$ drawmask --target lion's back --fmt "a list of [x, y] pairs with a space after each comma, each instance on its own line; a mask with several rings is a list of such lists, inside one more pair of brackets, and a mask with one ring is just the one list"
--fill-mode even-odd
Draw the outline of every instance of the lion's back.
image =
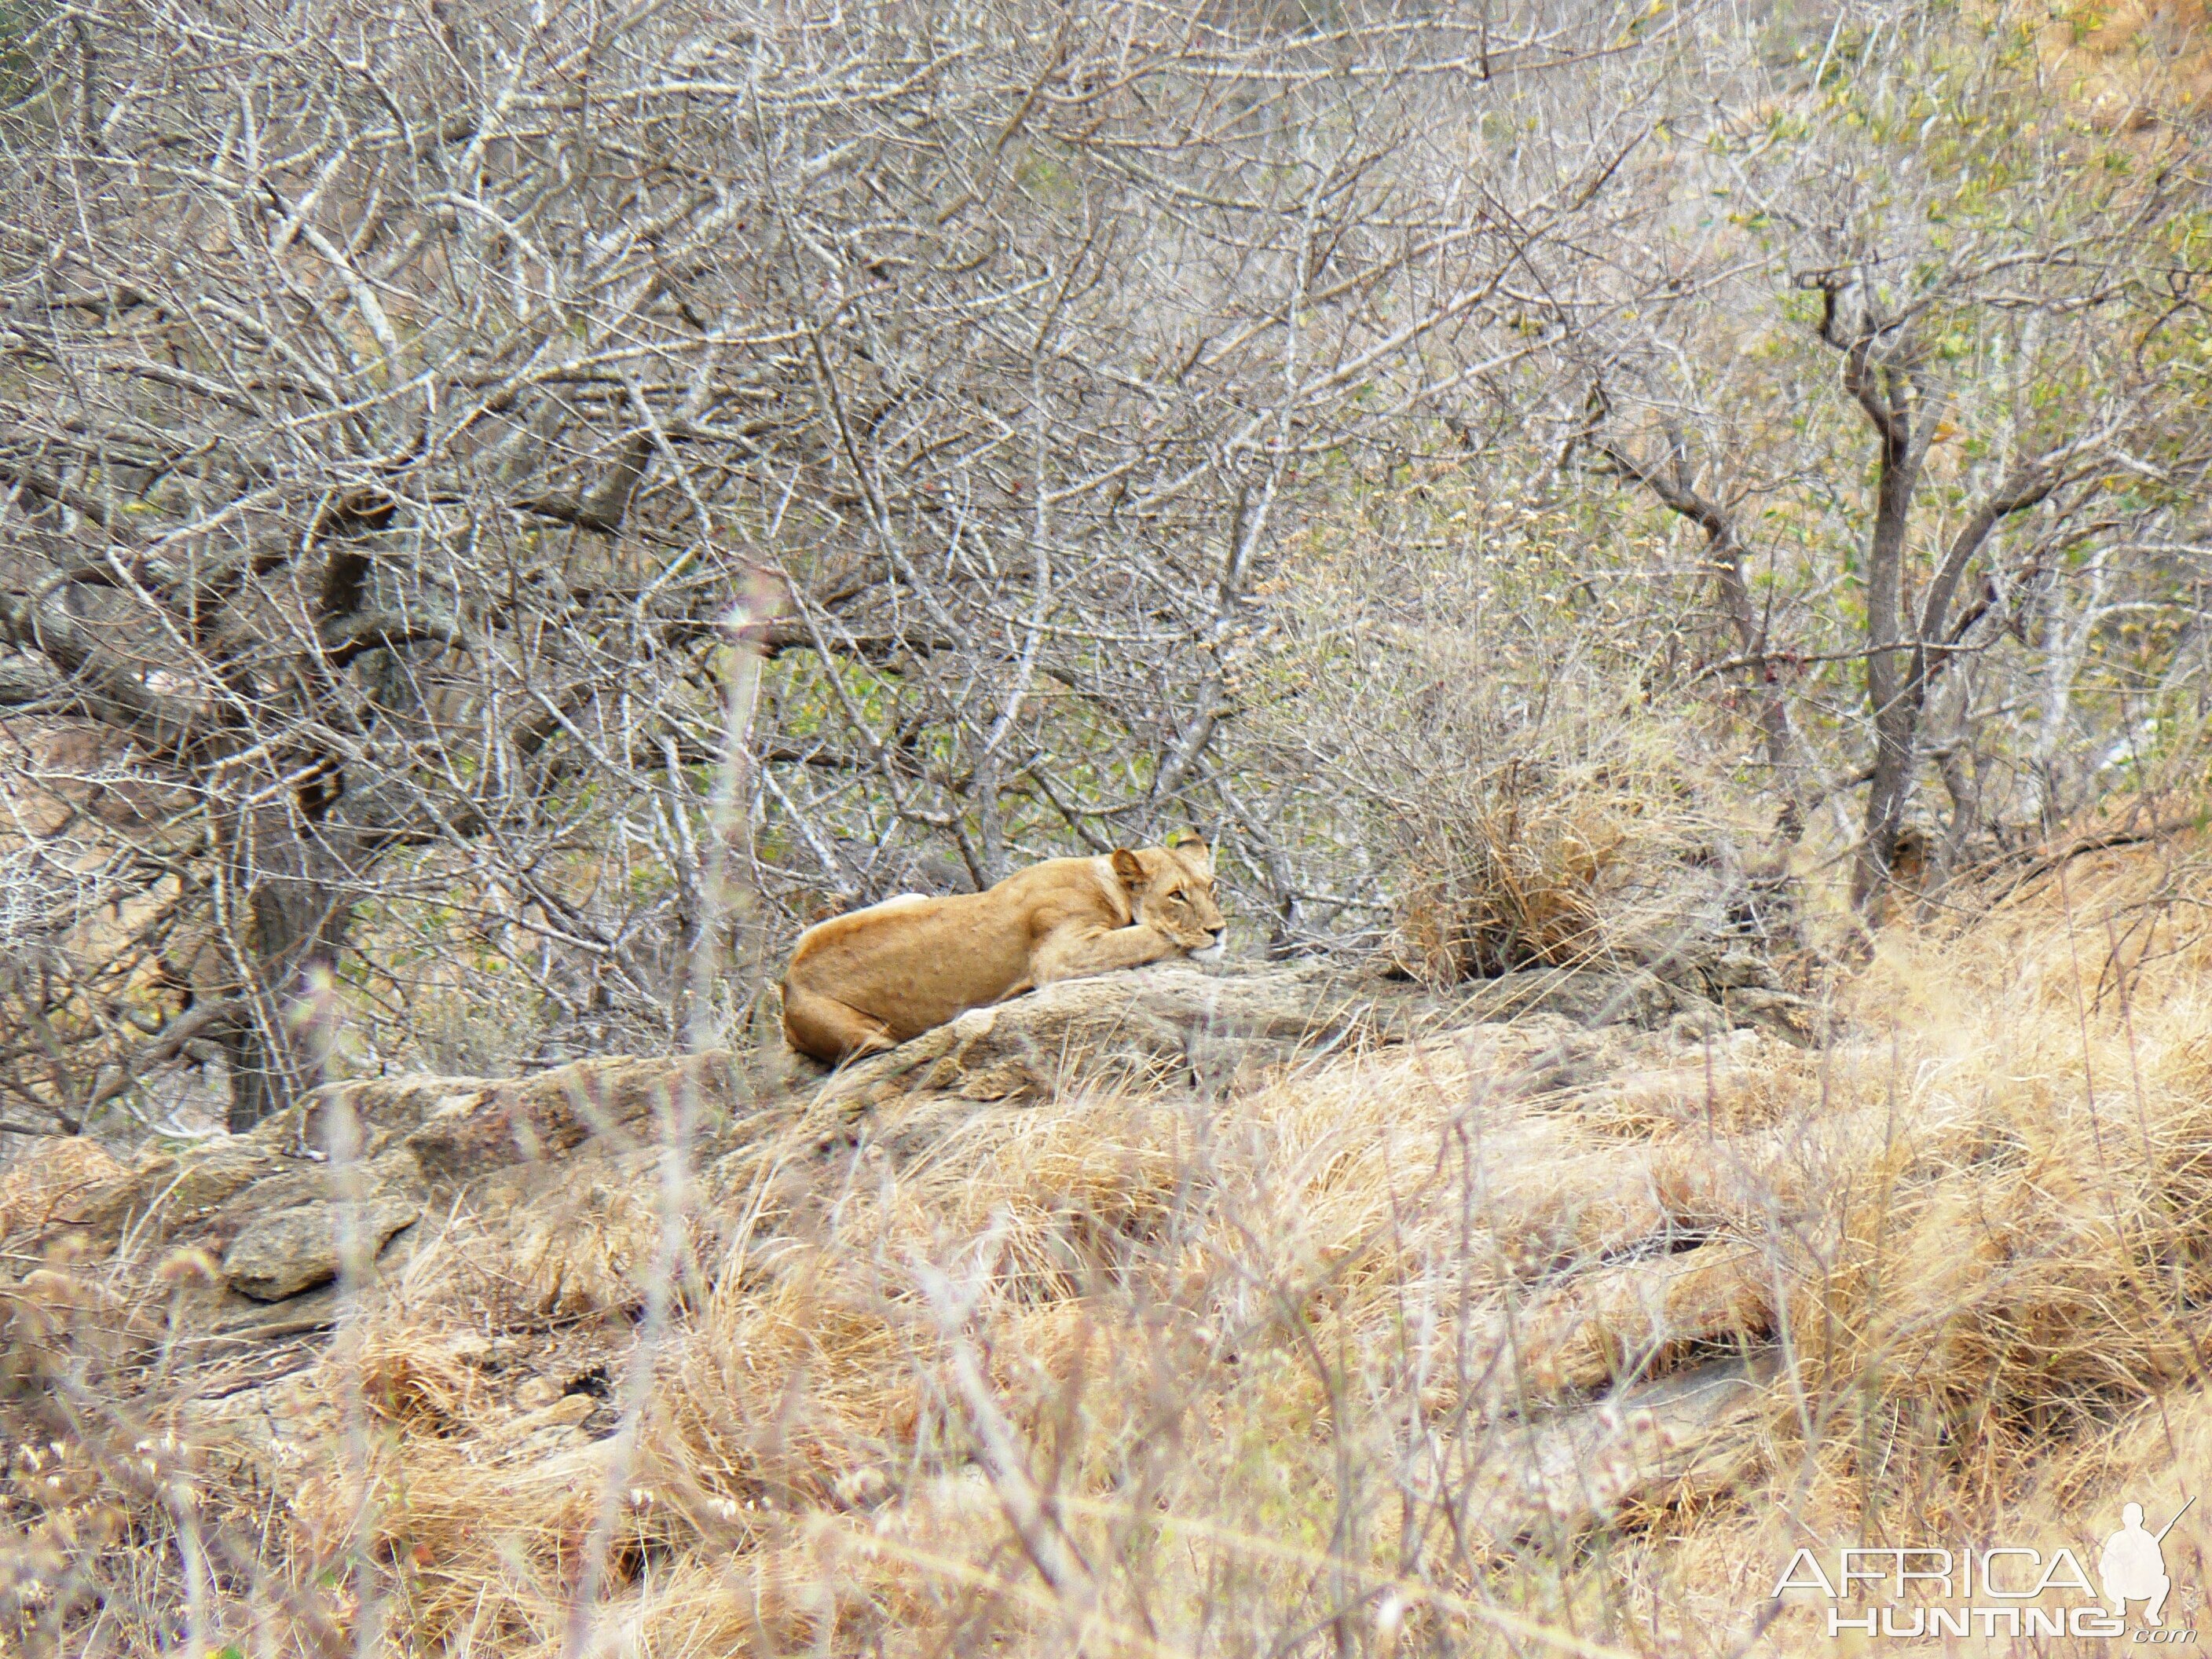
[[817, 923], [800, 936], [785, 975], [887, 1021], [896, 1030], [924, 1030], [964, 1009], [994, 1003], [1030, 977], [1030, 948], [1044, 933], [1072, 915], [1092, 909], [1111, 915], [1088, 859], [1061, 859], [1034, 866], [980, 893], [942, 896], [902, 896]]

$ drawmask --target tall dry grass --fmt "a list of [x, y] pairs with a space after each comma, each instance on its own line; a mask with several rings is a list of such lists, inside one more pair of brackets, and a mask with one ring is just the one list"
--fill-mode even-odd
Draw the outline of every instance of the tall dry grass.
[[1353, 798], [1370, 809], [1369, 836], [1387, 870], [1395, 908], [1388, 953], [1412, 976], [1437, 988], [1532, 967], [1575, 968], [1663, 959], [1685, 939], [1709, 937], [1760, 835], [1735, 803], [1711, 737], [1692, 720], [1657, 714], [1586, 661], [1572, 658], [1552, 665], [1539, 696], [1486, 684], [1495, 670], [1467, 639], [1439, 631], [1401, 641], [1407, 659], [1393, 666], [1429, 691], [1346, 707], [1335, 717], [1356, 735], [1339, 762]]

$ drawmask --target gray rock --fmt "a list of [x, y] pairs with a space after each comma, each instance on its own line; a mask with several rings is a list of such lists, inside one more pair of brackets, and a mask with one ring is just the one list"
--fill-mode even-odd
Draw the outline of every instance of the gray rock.
[[1771, 1349], [1741, 1358], [1717, 1360], [1589, 1401], [1538, 1410], [1522, 1417], [1493, 1416], [1475, 1430], [1487, 1455], [1472, 1459], [1476, 1472], [1465, 1493], [1465, 1514], [1469, 1528], [1497, 1546], [1577, 1537], [1610, 1523], [1626, 1510], [1672, 1504], [1726, 1489], [1746, 1478], [1762, 1459], [1759, 1414], [1778, 1359]]
[[1176, 962], [1053, 984], [994, 1006], [973, 1009], [887, 1053], [861, 1060], [830, 1077], [813, 1103], [855, 1109], [901, 1095], [926, 1090], [981, 1102], [1046, 1097], [1066, 1083], [1105, 1086], [1204, 1079], [1231, 1049], [1248, 1061], [1281, 1060], [1358, 1030], [1409, 1036], [1411, 1010], [1404, 988], [1317, 964], [1262, 970], [1207, 970], [1189, 963]]
[[1619, 1023], [1656, 1030], [1674, 1013], [1701, 1006], [1704, 1000], [1647, 971], [1611, 972], [1595, 969], [1530, 969], [1455, 987], [1437, 998], [1454, 1020], [1511, 1021], [1541, 1013], [1558, 1014], [1590, 1030]]
[[1746, 1022], [1698, 992], [1644, 970], [1530, 969], [1429, 993], [1414, 985], [1319, 963], [1262, 969], [1240, 964], [1207, 968], [1180, 960], [1051, 985], [993, 1006], [972, 1010], [888, 1053], [872, 1056], [833, 1073], [815, 1095], [813, 1106], [854, 1111], [904, 1095], [930, 1091], [979, 1102], [1048, 1097], [1072, 1083], [1111, 1086], [1172, 1081], [1208, 1087], [1243, 1070], [1321, 1053], [1352, 1036], [1379, 1042], [1403, 1042], [1438, 1030], [1556, 1014], [1589, 1030], [1620, 1024], [1656, 1030], [1680, 1014], [1695, 1013], [1719, 1030]]
[[[339, 1269], [342, 1212], [338, 1204], [324, 1200], [258, 1216], [246, 1224], [224, 1252], [221, 1266], [232, 1289], [262, 1302], [279, 1302], [336, 1278]], [[372, 1260], [394, 1234], [416, 1219], [422, 1212], [419, 1201], [401, 1194], [384, 1192], [362, 1201], [356, 1214], [363, 1256]]]
[[[592, 1143], [617, 1152], [654, 1145], [660, 1125], [681, 1103], [703, 1124], [720, 1122], [736, 1110], [748, 1089], [727, 1051], [714, 1050], [687, 1060], [613, 1056], [580, 1061], [520, 1079], [486, 1083], [440, 1095], [404, 1140], [425, 1177], [434, 1186], [459, 1185], [501, 1167], [563, 1158]], [[356, 1085], [364, 1109], [373, 1116], [383, 1111], [374, 1085]]]

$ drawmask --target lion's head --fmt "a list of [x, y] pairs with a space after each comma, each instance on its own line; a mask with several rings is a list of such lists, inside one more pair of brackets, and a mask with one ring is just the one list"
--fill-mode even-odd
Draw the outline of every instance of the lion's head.
[[1152, 927], [1198, 961], [1212, 961], [1220, 957], [1225, 922], [1213, 899], [1213, 866], [1210, 848], [1196, 836], [1186, 834], [1172, 838], [1167, 847], [1116, 850], [1111, 855], [1112, 866], [1130, 902], [1134, 921]]

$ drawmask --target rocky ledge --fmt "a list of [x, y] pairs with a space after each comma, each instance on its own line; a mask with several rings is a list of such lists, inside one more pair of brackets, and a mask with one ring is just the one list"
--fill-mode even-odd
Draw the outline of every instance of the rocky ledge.
[[193, 1250], [223, 1290], [227, 1320], [265, 1324], [267, 1308], [325, 1289], [350, 1252], [365, 1266], [398, 1249], [423, 1215], [459, 1204], [516, 1214], [529, 1237], [558, 1232], [556, 1211], [574, 1188], [641, 1181], [672, 1124], [684, 1122], [702, 1163], [763, 1115], [806, 1126], [823, 1142], [844, 1137], [854, 1118], [896, 1103], [910, 1136], [946, 1115], [1084, 1089], [1172, 1086], [1218, 1093], [1271, 1068], [1321, 1058], [1348, 1044], [1401, 1042], [1434, 1030], [1552, 1016], [1565, 1030], [1621, 1025], [1706, 1032], [1756, 1024], [1801, 1042], [1813, 1033], [1808, 1006], [1769, 987], [1731, 986], [1711, 996], [1646, 973], [1523, 972], [1432, 995], [1409, 984], [1317, 965], [1210, 969], [1181, 962], [1054, 986], [965, 1015], [894, 1050], [827, 1074], [787, 1056], [775, 1066], [750, 1066], [719, 1049], [686, 1059], [594, 1058], [517, 1079], [421, 1077], [332, 1084], [248, 1133], [150, 1151], [127, 1166], [88, 1147], [63, 1160], [29, 1159], [0, 1185], [0, 1224], [18, 1261], [69, 1241], [70, 1252], [169, 1259]]

